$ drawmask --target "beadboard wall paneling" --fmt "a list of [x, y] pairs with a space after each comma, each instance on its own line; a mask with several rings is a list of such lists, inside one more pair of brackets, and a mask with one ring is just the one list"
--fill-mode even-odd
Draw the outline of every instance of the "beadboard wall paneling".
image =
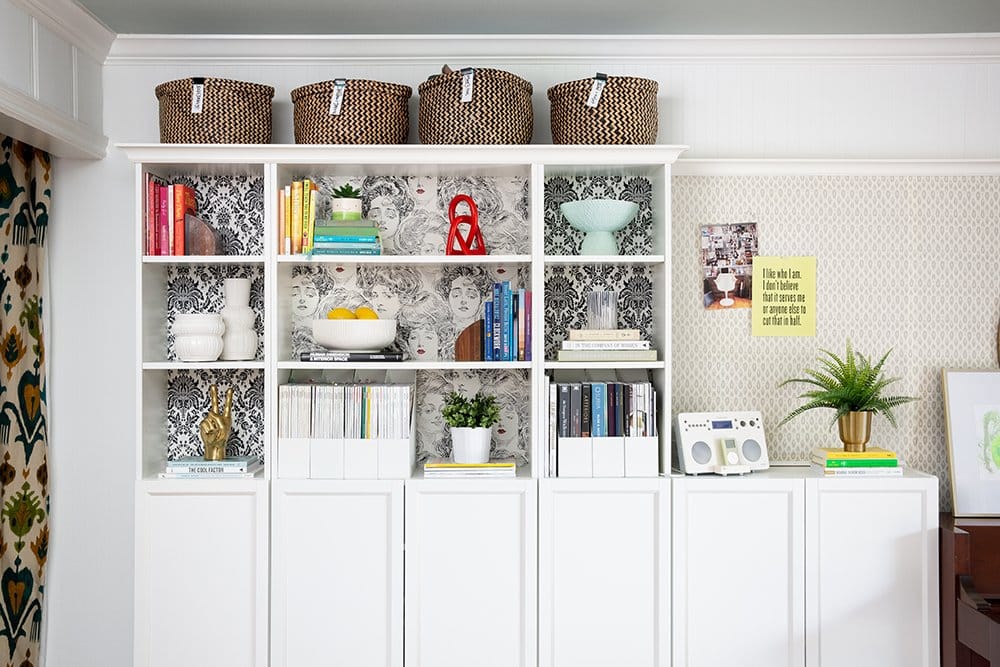
[[[390, 43], [373, 38], [350, 43], [260, 38], [258, 51], [249, 51], [255, 40], [181, 40], [188, 53], [170, 39], [121, 38], [105, 66], [106, 122], [115, 141], [144, 142], [158, 139], [157, 105], [152, 89], [160, 82], [194, 75], [223, 77], [266, 83], [276, 87], [273, 109], [274, 143], [293, 142], [290, 90], [305, 84], [337, 77], [365, 78], [403, 83], [414, 87], [410, 117], [417, 120], [417, 86], [442, 65], [495, 67], [515, 72], [534, 84], [534, 143], [550, 143], [547, 89], [555, 83], [592, 76], [595, 71], [652, 78], [659, 82], [660, 143], [689, 144], [685, 158], [1000, 158], [1000, 54], [996, 41], [963, 35], [934, 40], [924, 37], [902, 39], [856, 39], [820, 36], [773, 40], [738, 38], [689, 38], [687, 56], [672, 38], [643, 38], [618, 55], [596, 47], [602, 55], [593, 56], [581, 38], [561, 38], [553, 48], [522, 38], [495, 39], [480, 47], [447, 39], [421, 40], [421, 52], [404, 54]], [[416, 122], [412, 122], [410, 143], [416, 143]], [[544, 51], [535, 57], [528, 56], [533, 45]], [[158, 45], [167, 51], [158, 56], [150, 50]], [[285, 44], [285, 53], [275, 53], [275, 44]]]
[[[902, 379], [891, 388], [922, 400], [897, 408], [898, 429], [880, 417], [875, 421], [871, 444], [897, 450], [909, 465], [939, 477], [942, 506], [947, 510], [951, 503], [940, 373], [942, 368], [996, 368], [996, 329], [1000, 311], [996, 277], [1000, 272], [1000, 176], [679, 176], [673, 182], [673, 349], [673, 412], [758, 409], [763, 412], [771, 461], [803, 460], [815, 446], [836, 446], [839, 441], [828, 410], [807, 412], [778, 429], [777, 423], [800, 403], [801, 388], [776, 386], [814, 363], [822, 348], [842, 353], [849, 337], [857, 350], [876, 357], [892, 348], [886, 372]], [[749, 220], [758, 222], [760, 255], [811, 255], [817, 258], [817, 337], [752, 338], [749, 310], [704, 311], [698, 260], [699, 226]]]

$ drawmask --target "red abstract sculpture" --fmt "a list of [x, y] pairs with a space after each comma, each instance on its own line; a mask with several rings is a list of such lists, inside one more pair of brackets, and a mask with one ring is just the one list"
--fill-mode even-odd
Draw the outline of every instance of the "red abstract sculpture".
[[[478, 222], [478, 210], [472, 198], [464, 194], [459, 194], [453, 198], [450, 204], [448, 214], [450, 222], [450, 228], [446, 244], [446, 255], [486, 255], [485, 246]], [[460, 203], [466, 203], [471, 212], [467, 215], [456, 215], [457, 208]], [[464, 235], [459, 225], [467, 225], [468, 229]]]

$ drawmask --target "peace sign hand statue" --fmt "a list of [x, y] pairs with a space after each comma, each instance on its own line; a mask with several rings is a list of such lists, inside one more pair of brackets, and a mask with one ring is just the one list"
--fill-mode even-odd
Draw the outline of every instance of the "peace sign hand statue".
[[199, 425], [200, 436], [204, 444], [204, 460], [213, 461], [225, 459], [226, 447], [231, 427], [231, 412], [233, 389], [229, 388], [226, 392], [225, 404], [222, 412], [219, 413], [217, 385], [211, 384], [210, 389], [211, 408]]

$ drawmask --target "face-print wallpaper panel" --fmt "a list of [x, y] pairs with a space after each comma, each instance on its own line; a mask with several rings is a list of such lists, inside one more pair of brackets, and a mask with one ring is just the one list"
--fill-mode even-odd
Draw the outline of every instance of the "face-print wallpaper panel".
[[652, 226], [653, 222], [652, 201], [652, 184], [649, 179], [641, 176], [593, 176], [568, 178], [560, 176], [547, 179], [545, 183], [545, 225], [544, 250], [546, 255], [578, 255], [584, 234], [569, 226], [559, 207], [561, 203], [587, 199], [617, 199], [635, 202], [639, 205], [639, 210], [634, 220], [614, 235], [621, 255], [643, 255], [652, 254]]
[[173, 460], [182, 456], [203, 456], [204, 447], [199, 434], [199, 424], [210, 408], [209, 388], [212, 383], [217, 383], [221, 410], [226, 390], [233, 387], [232, 422], [231, 432], [227, 445], [227, 456], [256, 455], [263, 460], [264, 448], [264, 372], [258, 369], [216, 370], [175, 370], [167, 372], [167, 459]]
[[341, 307], [353, 310], [363, 305], [373, 308], [381, 319], [397, 319], [397, 335], [392, 349], [403, 352], [406, 359], [423, 361], [454, 360], [454, 343], [461, 331], [483, 317], [484, 303], [492, 298], [493, 282], [510, 281], [513, 289], [530, 287], [530, 270], [527, 266], [501, 265], [482, 267], [474, 265], [406, 266], [329, 264], [293, 267], [289, 297], [292, 307], [292, 349], [294, 353], [319, 349], [312, 338], [312, 320], [321, 319], [332, 309]]
[[[502, 178], [480, 177], [440, 177], [415, 175], [406, 177], [394, 176], [374, 176], [350, 178], [324, 177], [316, 179], [321, 196], [317, 219], [328, 219], [330, 215], [330, 199], [334, 189], [346, 183], [360, 189], [364, 216], [379, 225], [384, 255], [443, 255], [449, 228], [448, 212], [451, 201], [457, 194], [468, 194], [476, 204], [480, 228], [488, 254], [530, 254], [529, 192], [527, 179], [518, 177]], [[459, 215], [468, 214], [466, 206], [461, 204], [455, 212]]]
[[428, 371], [419, 373], [417, 379], [416, 426], [417, 460], [421, 463], [432, 457], [451, 457], [451, 441], [449, 432], [441, 413], [446, 396], [453, 390], [469, 397], [481, 392], [496, 395], [500, 409], [500, 422], [493, 428], [490, 458], [514, 458], [518, 466], [528, 463], [530, 450], [530, 383], [528, 370], [487, 369], [474, 371]]
[[263, 255], [263, 236], [264, 222], [263, 199], [263, 175], [197, 175], [193, 176], [179, 176], [171, 182], [187, 184], [195, 190], [198, 215], [214, 228], [219, 231], [224, 255]]
[[168, 267], [166, 284], [167, 314], [167, 360], [176, 360], [172, 327], [177, 313], [220, 313], [225, 305], [223, 286], [225, 278], [248, 278], [252, 280], [249, 306], [255, 313], [255, 326], [258, 336], [258, 346], [255, 359], [263, 359], [263, 321], [264, 313], [263, 296], [264, 280], [262, 267], [241, 265], [182, 265]]

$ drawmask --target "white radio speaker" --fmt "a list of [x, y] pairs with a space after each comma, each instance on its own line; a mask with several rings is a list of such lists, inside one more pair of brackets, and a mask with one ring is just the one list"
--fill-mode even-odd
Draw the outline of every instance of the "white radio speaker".
[[752, 411], [748, 412], [680, 413], [676, 417], [674, 444], [677, 455], [675, 459], [681, 472], [688, 474], [714, 473], [723, 475], [744, 473], [768, 468], [769, 464], [761, 412]]

